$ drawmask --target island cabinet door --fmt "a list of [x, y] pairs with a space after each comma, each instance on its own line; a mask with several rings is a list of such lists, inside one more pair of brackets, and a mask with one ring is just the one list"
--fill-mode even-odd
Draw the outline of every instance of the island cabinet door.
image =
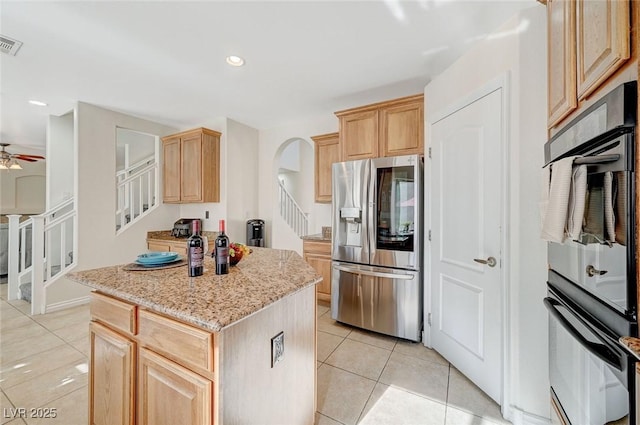
[[138, 425], [212, 425], [213, 391], [213, 386], [211, 381], [149, 350], [141, 347], [139, 355], [138, 408]]
[[95, 322], [90, 322], [90, 337], [91, 351], [89, 397], [90, 397], [90, 425], [135, 425], [134, 402], [135, 374], [135, 343], [115, 332]]

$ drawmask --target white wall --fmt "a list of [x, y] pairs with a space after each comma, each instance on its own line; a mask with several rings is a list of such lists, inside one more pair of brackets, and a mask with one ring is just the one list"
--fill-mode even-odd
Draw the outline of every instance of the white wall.
[[[48, 125], [46, 150], [47, 178], [47, 209], [54, 207], [74, 195], [74, 148], [75, 112], [71, 111], [61, 116], [49, 116]], [[91, 161], [96, 161], [94, 156]]]
[[45, 161], [30, 162], [24, 161], [20, 161], [20, 165], [24, 168], [21, 170], [0, 170], [0, 214], [23, 214], [27, 215], [40, 214], [45, 210], [46, 166]]
[[280, 168], [285, 169], [282, 171], [291, 171], [296, 172], [300, 171], [301, 154], [300, 149], [302, 141], [298, 140], [294, 140], [287, 145], [282, 152], [280, 156]]
[[[259, 136], [259, 149], [260, 167], [258, 180], [259, 188], [259, 216], [265, 220], [267, 247], [292, 249], [302, 254], [302, 241], [293, 233], [279, 216], [277, 200], [278, 196], [277, 180], [279, 163], [277, 159], [288, 142], [297, 139], [302, 139], [313, 152], [313, 142], [310, 136], [329, 133], [337, 131], [338, 121], [331, 111], [327, 114], [296, 123], [292, 125], [260, 131]], [[306, 199], [300, 201], [306, 205], [300, 205], [310, 213], [310, 233], [320, 233], [322, 226], [331, 226], [331, 204], [318, 204], [308, 200], [313, 200], [314, 174], [313, 155], [305, 155], [299, 177], [304, 180], [307, 188]]]
[[[77, 119], [77, 142], [76, 151], [77, 177], [75, 194], [77, 203], [78, 235], [77, 270], [82, 270], [130, 262], [140, 253], [146, 251], [146, 234], [148, 230], [170, 229], [180, 209], [176, 205], [162, 204], [150, 211], [146, 219], [134, 224], [126, 231], [116, 235], [115, 230], [116, 191], [115, 184], [116, 154], [116, 127], [123, 127], [161, 136], [177, 132], [177, 129], [104, 109], [88, 104], [79, 102], [76, 109]], [[88, 288], [63, 278], [50, 288], [47, 294], [47, 305], [62, 303], [84, 296], [89, 292]]]
[[77, 156], [78, 160], [77, 199], [79, 245], [78, 258], [80, 269], [130, 262], [138, 254], [146, 250], [146, 231], [171, 228], [178, 211], [175, 205], [161, 204], [150, 212], [146, 219], [132, 225], [130, 229], [116, 236], [115, 229], [116, 190], [115, 185], [116, 155], [116, 127], [123, 127], [161, 136], [173, 133], [176, 129], [79, 102], [77, 112], [78, 137]]
[[259, 134], [257, 130], [235, 121], [228, 119], [227, 124], [227, 148], [228, 152], [227, 159], [228, 170], [226, 175], [227, 195], [227, 229], [232, 241], [246, 243], [246, 221], [250, 219], [259, 218], [258, 201], [258, 178], [260, 165], [258, 155]]
[[123, 170], [125, 166], [125, 146], [128, 146], [129, 161], [129, 165], [132, 165], [154, 154], [155, 152], [155, 138], [154, 136], [123, 128], [116, 128], [116, 141], [117, 145], [116, 154], [116, 170]]
[[508, 73], [510, 80], [510, 94], [508, 147], [510, 164], [508, 172], [510, 203], [508, 221], [510, 261], [509, 294], [510, 358], [506, 359], [511, 377], [508, 390], [511, 396], [509, 409], [514, 416], [514, 423], [532, 423], [549, 417], [549, 402], [547, 314], [541, 302], [546, 293], [546, 245], [539, 237], [539, 218], [538, 213], [539, 175], [543, 162], [543, 145], [546, 140], [546, 13], [544, 5], [535, 4], [509, 21], [486, 40], [475, 47], [425, 87], [425, 118], [427, 123], [440, 110], [445, 109], [494, 78]]

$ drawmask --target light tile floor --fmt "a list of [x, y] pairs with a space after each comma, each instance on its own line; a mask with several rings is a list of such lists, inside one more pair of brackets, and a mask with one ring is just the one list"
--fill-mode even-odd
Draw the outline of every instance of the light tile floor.
[[6, 301], [7, 284], [1, 284], [0, 292], [0, 424], [22, 425], [26, 424], [69, 425], [86, 425], [88, 421], [88, 360], [89, 344], [88, 329], [89, 313], [87, 305], [77, 307], [44, 315], [29, 316], [30, 304], [24, 301]]
[[[396, 339], [342, 325], [331, 320], [328, 306], [322, 303], [318, 308], [318, 379], [316, 425], [352, 424], [487, 425], [509, 423], [502, 419], [498, 406], [439, 355], [419, 344]], [[30, 318], [28, 302], [6, 300], [6, 285], [0, 285], [0, 424], [21, 425], [43, 424], [87, 425], [88, 389], [88, 306], [82, 306]], [[55, 412], [55, 419], [36, 416]]]
[[331, 319], [328, 305], [321, 302], [318, 306], [318, 347], [317, 351], [318, 369], [316, 425], [356, 424], [377, 425], [480, 425], [509, 424], [501, 415], [499, 406], [436, 352], [422, 345], [340, 324]]

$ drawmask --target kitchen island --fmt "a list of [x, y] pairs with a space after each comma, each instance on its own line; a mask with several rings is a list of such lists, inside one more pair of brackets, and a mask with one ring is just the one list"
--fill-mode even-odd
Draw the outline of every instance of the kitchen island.
[[263, 424], [310, 424], [314, 423], [316, 358], [315, 336], [316, 318], [315, 285], [322, 279], [296, 252], [253, 247], [253, 253], [231, 268], [228, 275], [216, 276], [214, 260], [206, 256], [204, 276], [189, 278], [185, 266], [159, 270], [127, 271], [126, 264], [72, 273], [69, 278], [95, 289], [91, 301], [90, 423], [145, 424], [153, 425], [258, 423]]

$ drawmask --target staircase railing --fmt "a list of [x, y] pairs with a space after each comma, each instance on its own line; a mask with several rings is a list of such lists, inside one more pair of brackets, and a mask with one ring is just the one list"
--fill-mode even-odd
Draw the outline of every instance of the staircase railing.
[[145, 159], [116, 173], [117, 186], [116, 229], [119, 232], [130, 225], [155, 205], [158, 198], [156, 191], [157, 186], [155, 183], [158, 177], [158, 166], [153, 155]]
[[31, 314], [41, 314], [46, 312], [46, 288], [65, 274], [76, 265], [77, 240], [77, 214], [73, 198], [63, 202], [42, 214], [31, 217], [21, 223], [19, 215], [9, 215], [8, 300], [18, 298], [21, 291], [20, 286], [26, 284], [30, 285], [31, 293]]
[[281, 181], [279, 181], [279, 203], [280, 215], [295, 232], [299, 236], [304, 236], [308, 234], [308, 216], [296, 202], [292, 195], [287, 190]]

